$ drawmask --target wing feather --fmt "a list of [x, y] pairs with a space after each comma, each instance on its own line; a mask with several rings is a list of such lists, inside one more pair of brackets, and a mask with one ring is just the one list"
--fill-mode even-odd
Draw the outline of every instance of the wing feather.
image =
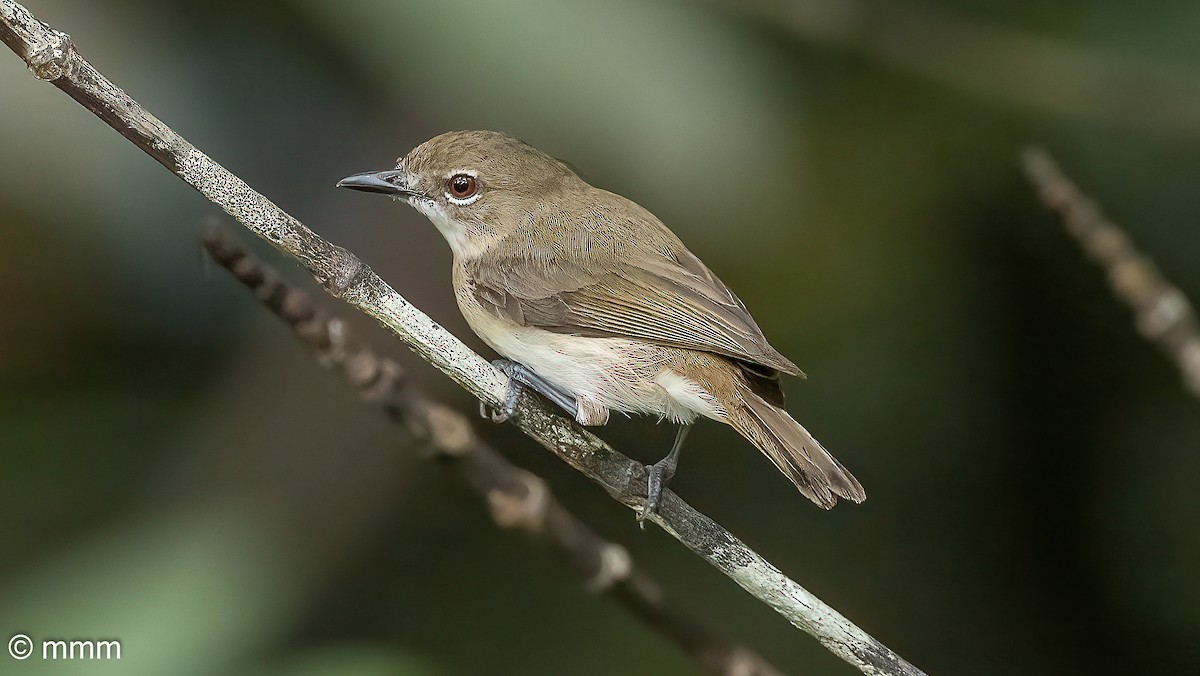
[[523, 326], [534, 326], [555, 332], [594, 336], [638, 338], [666, 345], [717, 353], [749, 364], [803, 377], [802, 372], [770, 345], [740, 299], [695, 257], [680, 246], [681, 251], [662, 251], [640, 256], [642, 265], [631, 265], [629, 257], [613, 256], [592, 260], [588, 266], [561, 256], [552, 262], [513, 255], [487, 264], [467, 263], [467, 272], [477, 300], [499, 317]]

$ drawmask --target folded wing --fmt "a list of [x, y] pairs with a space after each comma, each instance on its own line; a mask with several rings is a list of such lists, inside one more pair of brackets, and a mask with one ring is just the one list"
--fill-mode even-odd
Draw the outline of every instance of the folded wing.
[[636, 338], [664, 345], [717, 353], [745, 363], [750, 375], [771, 382], [780, 372], [803, 377], [802, 371], [770, 345], [740, 299], [691, 253], [685, 250], [632, 257], [616, 255], [590, 260], [588, 266], [559, 257], [554, 262], [513, 256], [481, 266], [468, 264], [467, 269], [477, 300], [501, 317], [523, 326], [533, 326], [556, 332], [592, 336]]

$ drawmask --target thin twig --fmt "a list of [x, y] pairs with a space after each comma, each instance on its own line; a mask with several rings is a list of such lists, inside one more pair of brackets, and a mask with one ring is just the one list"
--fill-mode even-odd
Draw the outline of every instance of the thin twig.
[[1105, 270], [1114, 295], [1133, 310], [1138, 331], [1170, 356], [1175, 362], [1189, 391], [1200, 398], [1200, 324], [1192, 305], [1181, 290], [1163, 277], [1150, 259], [1135, 248], [1126, 233], [1116, 224], [1105, 217], [1096, 203], [1090, 199], [1061, 171], [1048, 152], [1039, 148], [1027, 148], [1022, 155], [1023, 169], [1045, 205], [1059, 214], [1065, 228], [1094, 262]]
[[[413, 306], [349, 251], [327, 242], [191, 145], [104, 77], [76, 51], [69, 37], [35, 19], [25, 8], [11, 0], [0, 0], [0, 38], [27, 63], [36, 77], [52, 82], [253, 232], [299, 262], [331, 293], [381, 322], [420, 355], [489, 406], [501, 405], [510, 383], [502, 373]], [[923, 673], [796, 583], [723, 528], [669, 491], [664, 491], [659, 508], [649, 519], [845, 661], [870, 674], [918, 674]], [[527, 392], [518, 399], [514, 425], [604, 488], [617, 501], [637, 511], [645, 505], [646, 468], [617, 451]]]
[[518, 528], [543, 538], [559, 549], [590, 591], [610, 595], [653, 630], [661, 633], [708, 670], [724, 675], [777, 676], [780, 672], [755, 652], [720, 635], [668, 604], [658, 583], [636, 565], [626, 549], [601, 537], [559, 503], [542, 478], [514, 465], [477, 435], [466, 416], [432, 399], [409, 382], [398, 364], [354, 340], [341, 319], [324, 314], [304, 291], [287, 284], [269, 265], [257, 260], [220, 227], [212, 227], [204, 235], [203, 246], [212, 258], [236, 278], [271, 312], [290, 326], [295, 336], [310, 348], [323, 366], [340, 371], [365, 401], [383, 410], [389, 418], [440, 457], [450, 461], [467, 484], [485, 500], [496, 523], [503, 528]]

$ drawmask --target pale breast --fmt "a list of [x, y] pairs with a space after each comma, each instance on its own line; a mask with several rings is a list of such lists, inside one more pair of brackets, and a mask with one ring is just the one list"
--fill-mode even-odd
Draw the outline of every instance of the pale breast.
[[483, 308], [456, 266], [455, 275], [456, 298], [464, 318], [480, 338], [502, 356], [525, 365], [556, 386], [576, 397], [581, 410], [613, 409], [621, 412], [653, 415], [679, 422], [692, 422], [699, 414], [722, 421], [725, 417], [725, 410], [702, 386], [670, 368], [679, 358], [680, 350], [634, 339], [587, 337], [558, 333], [534, 327], [521, 326], [497, 317]]

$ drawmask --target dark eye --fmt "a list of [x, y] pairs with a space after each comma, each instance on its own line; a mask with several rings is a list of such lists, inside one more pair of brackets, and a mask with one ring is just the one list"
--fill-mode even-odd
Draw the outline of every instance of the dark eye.
[[465, 174], [457, 174], [450, 178], [448, 182], [448, 191], [450, 196], [459, 200], [464, 200], [473, 197], [477, 192], [478, 187], [475, 177]]

